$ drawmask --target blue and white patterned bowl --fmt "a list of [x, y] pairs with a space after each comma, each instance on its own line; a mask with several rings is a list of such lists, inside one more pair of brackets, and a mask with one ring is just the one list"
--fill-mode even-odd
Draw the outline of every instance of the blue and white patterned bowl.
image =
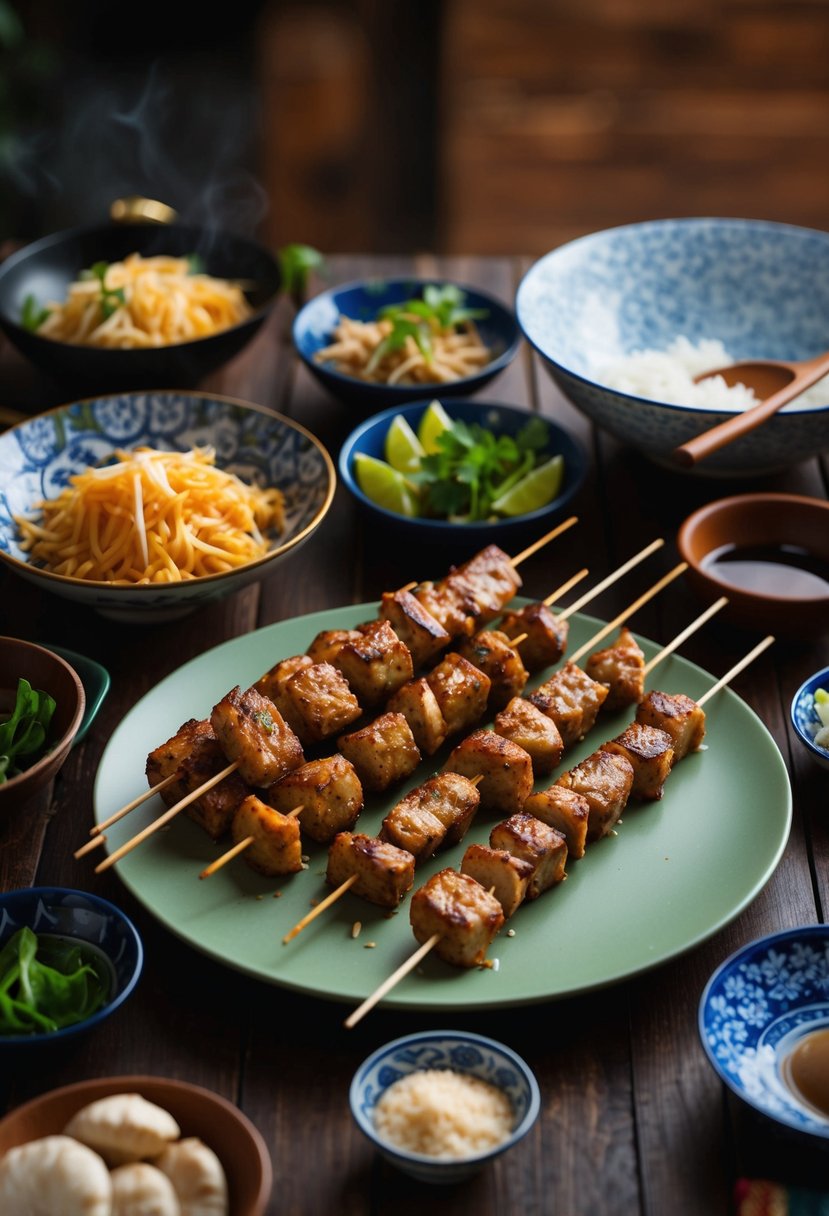
[[709, 979], [700, 1001], [698, 1023], [702, 1044], [714, 1069], [735, 1094], [762, 1114], [790, 1128], [825, 1139], [829, 1138], [829, 1119], [798, 1099], [783, 1079], [783, 1062], [803, 1035], [829, 1025], [829, 925], [813, 924], [786, 930], [750, 942], [724, 961]]
[[[409, 276], [358, 281], [334, 287], [312, 298], [298, 313], [293, 323], [293, 341], [298, 354], [314, 377], [333, 395], [362, 415], [422, 398], [431, 390], [428, 384], [394, 384], [370, 383], [340, 372], [330, 364], [316, 362], [316, 353], [331, 342], [333, 331], [341, 315], [360, 320], [374, 320], [380, 308], [420, 296], [426, 284], [444, 285], [447, 279], [420, 279]], [[464, 291], [468, 307], [486, 310], [488, 315], [477, 323], [481, 340], [494, 351], [491, 361], [477, 372], [450, 382], [431, 386], [442, 396], [469, 396], [477, 392], [503, 371], [515, 356], [520, 345], [521, 335], [512, 309], [490, 294], [463, 284], [452, 284]]]
[[[654, 402], [606, 387], [600, 373], [610, 363], [641, 349], [664, 350], [681, 334], [694, 343], [716, 337], [734, 359], [757, 357], [799, 359], [816, 355], [829, 347], [829, 232], [758, 220], [694, 217], [636, 223], [593, 233], [563, 245], [537, 260], [518, 285], [515, 311], [523, 333], [541, 357], [551, 377], [573, 404], [603, 429], [659, 464], [675, 467], [670, 455], [675, 447], [731, 416], [729, 412]], [[829, 400], [820, 407], [799, 405], [795, 399], [768, 422], [700, 462], [690, 471], [710, 477], [767, 474], [791, 466], [829, 448]]]
[[829, 748], [818, 746], [814, 740], [815, 733], [820, 729], [822, 725], [815, 708], [814, 696], [817, 689], [822, 688], [829, 691], [829, 666], [814, 674], [802, 684], [793, 697], [790, 709], [791, 722], [798, 738], [821, 766], [829, 770]]
[[[412, 1034], [391, 1041], [371, 1054], [358, 1068], [352, 1080], [349, 1097], [352, 1114], [359, 1128], [391, 1164], [420, 1181], [439, 1184], [459, 1182], [473, 1175], [498, 1156], [512, 1147], [527, 1134], [540, 1113], [540, 1092], [535, 1076], [525, 1061], [506, 1045], [474, 1033], [438, 1030]], [[495, 1085], [506, 1093], [515, 1111], [514, 1127], [508, 1138], [484, 1154], [462, 1159], [438, 1159], [400, 1149], [379, 1138], [374, 1123], [375, 1108], [384, 1091], [394, 1082], [406, 1075], [425, 1069], [449, 1069], [474, 1076]]]
[[[303, 425], [254, 404], [213, 394], [193, 391], [148, 391], [91, 398], [36, 415], [0, 435], [0, 559], [21, 576], [54, 593], [125, 621], [152, 622], [178, 617], [269, 574], [319, 527], [333, 499], [337, 479], [332, 461], [324, 446]], [[118, 448], [130, 449], [143, 445], [166, 450], [184, 450], [208, 443], [215, 448], [217, 465], [251, 482], [280, 488], [285, 496], [286, 528], [265, 556], [231, 571], [176, 583], [126, 586], [56, 575], [35, 565], [21, 547], [14, 516], [31, 512], [36, 501], [55, 496], [67, 485], [69, 477], [93, 464], [105, 462]]]

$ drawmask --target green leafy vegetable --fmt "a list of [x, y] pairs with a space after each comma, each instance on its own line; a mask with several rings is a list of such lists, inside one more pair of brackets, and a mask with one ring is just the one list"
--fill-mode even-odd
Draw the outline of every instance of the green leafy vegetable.
[[37, 330], [50, 315], [50, 310], [47, 308], [41, 308], [33, 295], [29, 294], [24, 299], [21, 311], [21, 323], [24, 328], [33, 332]]
[[409, 475], [420, 491], [422, 513], [426, 516], [474, 521], [485, 520], [493, 516], [492, 504], [536, 466], [538, 455], [548, 444], [547, 430], [540, 418], [531, 418], [514, 437], [495, 434], [479, 424], [456, 420], [436, 437], [437, 452], [422, 457], [418, 470]]
[[53, 698], [46, 692], [34, 690], [26, 679], [19, 678], [15, 703], [11, 713], [0, 724], [0, 784], [17, 775], [36, 762], [44, 752], [48, 729], [56, 706]]
[[188, 268], [188, 274], [193, 275], [202, 274], [206, 273], [206, 265], [202, 256], [197, 253], [193, 253], [186, 256], [185, 260]]
[[99, 279], [101, 289], [100, 304], [104, 319], [108, 319], [120, 307], [126, 303], [124, 288], [110, 289], [106, 287], [106, 275], [110, 265], [106, 262], [100, 261], [95, 263], [87, 270], [82, 272], [81, 279]]
[[17, 931], [0, 951], [0, 1034], [25, 1034], [51, 1031], [83, 1021], [106, 1002], [110, 986], [102, 967], [93, 965], [94, 955], [81, 944], [46, 935], [40, 938], [27, 927]]
[[313, 247], [298, 243], [292, 243], [281, 248], [277, 252], [282, 278], [283, 289], [292, 299], [297, 309], [303, 304], [307, 295], [308, 278], [311, 271], [321, 268], [324, 264], [323, 255]]
[[441, 286], [430, 284], [424, 287], [423, 298], [411, 298], [397, 304], [388, 305], [379, 310], [377, 318], [392, 321], [392, 330], [377, 346], [366, 369], [367, 373], [371, 374], [387, 355], [403, 346], [408, 336], [413, 338], [427, 363], [431, 362], [433, 347], [433, 334], [453, 329], [469, 320], [484, 319], [488, 314], [488, 310], [465, 307], [465, 293], [455, 285], [449, 284]]

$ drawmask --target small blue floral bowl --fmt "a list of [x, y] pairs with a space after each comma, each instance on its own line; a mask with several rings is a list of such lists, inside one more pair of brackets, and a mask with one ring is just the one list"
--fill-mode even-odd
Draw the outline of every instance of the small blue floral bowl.
[[795, 694], [790, 707], [791, 722], [798, 738], [821, 766], [829, 770], [829, 747], [818, 746], [814, 739], [816, 732], [821, 729], [822, 724], [815, 708], [815, 694], [818, 689], [829, 691], [829, 666], [817, 672], [802, 684]]
[[[495, 1158], [515, 1145], [527, 1134], [540, 1113], [540, 1092], [535, 1076], [525, 1061], [506, 1045], [473, 1033], [450, 1031], [427, 1031], [402, 1037], [384, 1045], [364, 1060], [353, 1077], [349, 1097], [352, 1114], [359, 1128], [386, 1160], [413, 1178], [427, 1183], [444, 1184], [459, 1182], [471, 1177]], [[460, 1159], [440, 1159], [404, 1150], [380, 1139], [375, 1126], [375, 1108], [380, 1098], [392, 1083], [411, 1073], [426, 1069], [445, 1069], [474, 1076], [495, 1085], [508, 1096], [515, 1114], [513, 1129], [507, 1138], [484, 1154]]]
[[39, 936], [50, 935], [72, 940], [100, 952], [103, 967], [110, 974], [110, 991], [103, 1006], [84, 1020], [56, 1030], [30, 1034], [0, 1034], [0, 1054], [13, 1057], [23, 1049], [41, 1049], [59, 1044], [92, 1030], [118, 1010], [134, 991], [142, 972], [144, 955], [142, 940], [133, 922], [116, 906], [102, 897], [78, 889], [53, 887], [31, 887], [0, 893], [0, 949], [19, 931], [26, 926]]
[[[330, 456], [318, 439], [299, 423], [254, 404], [214, 394], [192, 391], [143, 391], [90, 398], [36, 415], [0, 434], [0, 560], [20, 576], [53, 593], [81, 603], [117, 620], [149, 624], [178, 617], [270, 574], [276, 565], [296, 550], [320, 526], [333, 500], [337, 476]], [[236, 474], [249, 483], [279, 488], [284, 494], [286, 525], [264, 556], [228, 571], [177, 582], [119, 585], [56, 574], [37, 565], [22, 547], [14, 515], [32, 515], [37, 501], [54, 497], [67, 485], [71, 476], [110, 459], [117, 449], [131, 450], [143, 446], [177, 452], [208, 444], [215, 450], [217, 467]]]
[[365, 280], [334, 287], [312, 298], [298, 313], [293, 323], [293, 339], [296, 351], [311, 373], [332, 395], [363, 415], [394, 405], [417, 400], [433, 389], [442, 396], [468, 396], [477, 392], [504, 370], [516, 355], [521, 341], [521, 335], [512, 309], [492, 295], [463, 284], [452, 284], [465, 293], [465, 306], [486, 311], [487, 315], [476, 323], [481, 339], [492, 351], [492, 358], [482, 369], [470, 375], [446, 383], [389, 385], [365, 381], [337, 370], [329, 363], [319, 362], [315, 356], [332, 341], [333, 332], [342, 315], [360, 321], [374, 320], [383, 307], [421, 296], [425, 285], [444, 286], [447, 280], [406, 277]]
[[[733, 360], [756, 358], [803, 359], [825, 351], [829, 329], [829, 232], [779, 223], [738, 218], [692, 217], [641, 222], [599, 231], [564, 244], [535, 261], [518, 286], [515, 305], [519, 327], [564, 395], [598, 426], [658, 464], [676, 469], [672, 449], [734, 415], [728, 411], [647, 399], [607, 386], [607, 367], [637, 351], [666, 349], [681, 335], [693, 343], [718, 338]], [[768, 421], [692, 467], [690, 474], [719, 477], [769, 474], [802, 462], [829, 448], [829, 393], [817, 406], [793, 400]]]
[[700, 1000], [698, 1024], [703, 1047], [717, 1074], [740, 1099], [780, 1125], [829, 1140], [829, 1115], [823, 1115], [796, 1095], [785, 1080], [785, 1061], [806, 1033], [829, 1027], [829, 925], [813, 924], [782, 931], [750, 942], [724, 961], [710, 978]]

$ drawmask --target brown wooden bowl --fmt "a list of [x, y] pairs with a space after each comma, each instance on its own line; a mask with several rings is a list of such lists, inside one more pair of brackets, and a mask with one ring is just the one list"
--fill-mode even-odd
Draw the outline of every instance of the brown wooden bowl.
[[[738, 626], [789, 637], [805, 637], [825, 631], [829, 617], [829, 502], [804, 496], [756, 492], [717, 500], [698, 509], [683, 522], [677, 537], [679, 552], [688, 565], [687, 579], [702, 599], [709, 602], [726, 595], [729, 601], [722, 615]], [[815, 580], [807, 587], [802, 586], [801, 566], [795, 565], [774, 572], [763, 559], [762, 588], [750, 589], [742, 579], [758, 573], [743, 566], [740, 576], [723, 561], [712, 567], [713, 556], [731, 547], [749, 559], [782, 557], [774, 551], [785, 548], [791, 555], [801, 550]], [[730, 580], [739, 577], [742, 585]]]
[[0, 637], [0, 712], [7, 712], [13, 707], [19, 678], [25, 678], [34, 688], [50, 693], [56, 704], [49, 731], [50, 750], [32, 766], [0, 785], [0, 809], [7, 810], [26, 804], [45, 784], [52, 780], [66, 759], [82, 721], [86, 702], [84, 687], [79, 675], [66, 660], [44, 647], [12, 637]]
[[120, 1093], [137, 1093], [169, 1112], [180, 1126], [182, 1135], [198, 1137], [217, 1154], [227, 1176], [231, 1216], [264, 1216], [272, 1188], [272, 1164], [265, 1142], [257, 1129], [243, 1113], [229, 1101], [210, 1091], [189, 1083], [149, 1075], [128, 1075], [85, 1081], [52, 1090], [18, 1107], [0, 1121], [0, 1156], [14, 1147], [48, 1135], [60, 1134], [72, 1116], [84, 1106], [100, 1098]]

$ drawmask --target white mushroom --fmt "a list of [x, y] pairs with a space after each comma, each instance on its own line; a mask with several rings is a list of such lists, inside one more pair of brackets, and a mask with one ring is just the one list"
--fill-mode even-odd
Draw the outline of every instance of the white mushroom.
[[198, 1138], [190, 1137], [170, 1145], [157, 1160], [158, 1167], [170, 1178], [181, 1205], [181, 1216], [228, 1216], [229, 1210], [228, 1189], [224, 1170], [216, 1154]]
[[8, 1216], [113, 1216], [111, 1177], [104, 1162], [96, 1152], [67, 1136], [56, 1135], [45, 1137], [11, 1149], [0, 1159], [0, 1211]]
[[181, 1216], [182, 1210], [170, 1179], [155, 1166], [144, 1162], [136, 1162], [117, 1167], [112, 1171], [113, 1199], [112, 1216]]
[[64, 1134], [75, 1138], [97, 1151], [110, 1166], [157, 1157], [169, 1143], [180, 1138], [180, 1129], [174, 1118], [165, 1110], [134, 1093], [112, 1095], [95, 1101], [78, 1111], [65, 1127]]

